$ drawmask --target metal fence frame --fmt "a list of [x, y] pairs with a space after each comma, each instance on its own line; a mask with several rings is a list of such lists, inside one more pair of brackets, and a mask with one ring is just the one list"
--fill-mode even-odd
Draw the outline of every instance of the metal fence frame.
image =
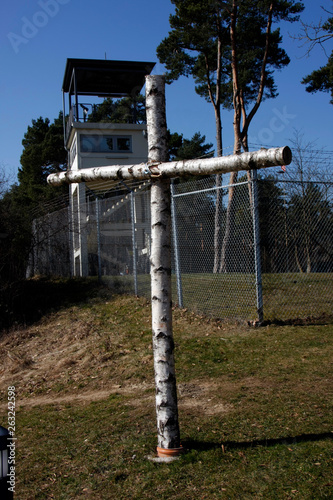
[[[293, 203], [297, 202], [297, 187], [301, 186], [300, 181], [286, 181], [267, 179], [256, 180], [256, 176], [233, 185], [216, 186], [213, 177], [180, 183], [171, 182], [171, 200], [173, 247], [173, 269], [172, 273], [174, 301], [181, 307], [193, 308], [197, 312], [217, 317], [261, 322], [265, 319], [285, 320], [292, 318], [326, 315], [332, 313], [333, 305], [330, 292], [333, 282], [333, 183], [327, 183], [321, 188], [318, 182], [307, 182], [302, 185], [303, 193], [318, 193], [326, 189], [326, 195], [320, 198], [321, 207], [327, 207], [326, 219], [320, 221], [321, 227], [317, 237], [321, 239], [313, 253], [316, 259], [315, 272], [309, 273], [297, 271], [295, 257], [291, 267], [293, 249], [286, 247], [291, 229], [287, 226], [293, 210], [293, 230], [300, 243], [305, 239], [301, 225], [299, 230], [295, 229], [297, 212]], [[90, 259], [94, 256], [94, 270], [89, 272], [119, 291], [126, 291], [137, 295], [150, 296], [149, 240], [150, 236], [149, 183], [144, 188], [135, 190], [125, 186], [124, 194], [108, 198], [92, 194], [84, 210], [87, 216], [87, 222], [84, 227], [94, 246]], [[213, 275], [212, 270], [212, 241], [203, 243], [209, 250], [201, 273], [199, 263], [194, 264], [188, 273], [184, 272], [184, 256], [195, 260], [195, 235], [187, 235], [190, 246], [184, 247], [184, 236], [182, 230], [190, 217], [194, 222], [205, 216], [205, 225], [212, 224], [206, 232], [212, 238], [214, 219], [214, 196], [218, 188], [226, 198], [229, 188], [234, 187], [239, 194], [238, 207], [241, 223], [243, 217], [243, 245], [246, 250], [246, 257], [239, 258], [241, 266], [227, 274]], [[65, 245], [70, 241], [69, 234], [73, 230], [69, 212], [63, 210], [35, 220], [33, 262], [30, 267], [34, 274], [57, 274], [72, 275], [74, 270], [70, 268], [72, 250]], [[269, 208], [269, 199], [264, 209], [268, 223], [264, 226], [260, 218], [264, 216], [260, 198], [263, 184], [273, 183], [279, 191], [278, 207]], [[112, 224], [126, 224], [126, 234], [132, 234], [125, 239], [118, 235], [112, 240]], [[112, 251], [118, 252], [115, 263], [121, 254], [123, 265], [114, 265], [114, 271], [110, 270]], [[309, 303], [297, 306], [297, 300], [306, 296]], [[321, 257], [319, 243], [323, 245], [323, 239], [326, 246], [325, 255]], [[285, 231], [285, 242], [278, 241], [276, 234], [281, 234]], [[275, 264], [267, 265], [267, 252], [272, 252], [270, 258]], [[247, 304], [243, 311], [237, 307], [237, 302]], [[205, 203], [199, 200], [205, 200], [210, 211], [204, 216]], [[105, 237], [107, 224], [110, 224], [109, 237]], [[111, 249], [125, 241], [125, 247]], [[273, 230], [274, 245], [269, 239]], [[109, 254], [109, 263], [105, 261], [105, 254]], [[260, 227], [266, 232], [260, 237]], [[319, 223], [313, 227], [318, 233]], [[312, 303], [308, 296], [312, 289]], [[276, 264], [280, 252], [280, 265]], [[274, 225], [281, 227], [279, 231], [275, 230]], [[209, 308], [215, 299], [216, 306]], [[228, 302], [223, 308], [223, 300]], [[264, 255], [259, 254], [263, 247]], [[323, 297], [320, 305], [320, 293]], [[61, 219], [64, 226], [59, 226]], [[191, 300], [195, 294], [197, 299]]]

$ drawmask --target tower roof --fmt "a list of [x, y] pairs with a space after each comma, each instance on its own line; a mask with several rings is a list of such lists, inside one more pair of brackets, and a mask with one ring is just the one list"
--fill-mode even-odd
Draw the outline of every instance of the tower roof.
[[155, 64], [154, 62], [102, 60], [88, 59], [75, 59], [69, 58], [67, 60], [62, 88], [63, 92], [71, 94], [96, 96], [103, 97], [122, 97], [127, 95], [138, 94], [141, 90], [145, 82], [145, 76], [150, 74]]

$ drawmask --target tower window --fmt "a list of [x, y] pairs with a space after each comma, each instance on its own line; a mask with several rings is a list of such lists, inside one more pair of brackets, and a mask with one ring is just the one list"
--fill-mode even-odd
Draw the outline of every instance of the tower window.
[[132, 136], [120, 136], [116, 135], [110, 136], [94, 134], [80, 134], [80, 149], [81, 153], [125, 153], [132, 152]]

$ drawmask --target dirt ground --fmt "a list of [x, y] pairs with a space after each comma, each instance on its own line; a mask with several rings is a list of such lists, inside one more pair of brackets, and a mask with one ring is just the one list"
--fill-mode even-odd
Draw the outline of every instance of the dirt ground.
[[[107, 399], [111, 394], [123, 394], [131, 397], [131, 404], [144, 405], [149, 401], [154, 404], [153, 356], [150, 343], [144, 342], [141, 349], [135, 348], [136, 360], [131, 360], [133, 352], [121, 337], [113, 336], [109, 332], [101, 333], [94, 330], [94, 323], [73, 313], [71, 321], [68, 320], [68, 312], [63, 311], [30, 327], [11, 331], [0, 337], [0, 409], [4, 411], [7, 406], [7, 390], [9, 386], [16, 386], [16, 408], [53, 404], [66, 404], [74, 402], [81, 404]], [[227, 387], [221, 378], [220, 383], [202, 380], [178, 384], [179, 406], [185, 409], [193, 407], [211, 414], [229, 411], [228, 405], [223, 405], [218, 397], [222, 383], [224, 391], [234, 391], [234, 387]], [[128, 380], [136, 362], [147, 372], [145, 380], [141, 380], [134, 376]]]

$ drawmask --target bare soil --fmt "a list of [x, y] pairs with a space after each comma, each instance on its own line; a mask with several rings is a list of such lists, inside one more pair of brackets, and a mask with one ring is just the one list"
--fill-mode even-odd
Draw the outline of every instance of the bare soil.
[[[131, 396], [131, 404], [140, 406], [147, 404], [148, 400], [153, 404], [154, 397], [153, 359], [150, 342], [144, 341], [141, 349], [136, 348], [136, 360], [147, 373], [143, 381], [127, 379], [133, 368], [131, 359], [133, 354], [130, 347], [119, 331], [110, 331], [104, 332], [97, 331], [89, 313], [83, 313], [75, 308], [56, 313], [29, 327], [17, 329], [3, 335], [0, 339], [0, 410], [5, 410], [7, 403], [7, 390], [9, 386], [16, 386], [16, 407], [29, 407], [52, 404], [84, 404], [105, 399], [116, 393]], [[228, 387], [229, 383], [221, 379], [218, 384], [214, 381], [200, 380], [178, 384], [179, 398], [179, 406], [184, 409], [193, 408], [211, 414], [229, 411], [231, 406], [222, 404], [220, 398], [222, 387], [224, 392], [234, 391], [235, 387]]]
[[[112, 302], [105, 301], [94, 311], [94, 303], [86, 307], [73, 306], [53, 313], [31, 326], [10, 331], [0, 336], [0, 410], [7, 408], [7, 391], [9, 386], [15, 386], [17, 408], [53, 404], [85, 404], [106, 399], [117, 393], [130, 397], [131, 403], [143, 408], [148, 403], [154, 405], [154, 380], [150, 325], [151, 321], [149, 304], [140, 299], [124, 297]], [[233, 379], [222, 373], [218, 377], [196, 376], [189, 382], [178, 382], [179, 408], [209, 415], [233, 411], [233, 396], [244, 391], [248, 396], [258, 391], [269, 399], [278, 391], [280, 382], [271, 377], [266, 378], [247, 375]], [[223, 344], [231, 341], [235, 332], [238, 339], [247, 337], [252, 329], [232, 325], [216, 324], [212, 321], [179, 309], [175, 314], [175, 324], [185, 337], [197, 342], [201, 349], [205, 349], [204, 341], [212, 334], [219, 338]], [[329, 393], [332, 389], [329, 377], [307, 377], [297, 381], [293, 380], [291, 389], [295, 391], [299, 382], [301, 392]], [[313, 355], [312, 347], [305, 352], [301, 362], [306, 364]], [[277, 360], [284, 371], [291, 361], [287, 358]], [[289, 383], [284, 381], [284, 387]]]

